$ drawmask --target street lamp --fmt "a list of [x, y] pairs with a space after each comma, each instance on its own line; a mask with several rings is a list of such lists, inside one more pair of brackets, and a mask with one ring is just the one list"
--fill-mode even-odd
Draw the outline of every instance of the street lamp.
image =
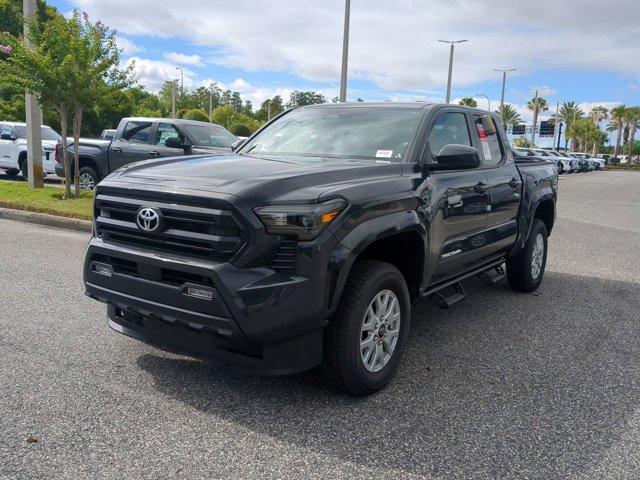
[[499, 109], [500, 113], [501, 120], [503, 120], [503, 113], [504, 101], [505, 93], [506, 77], [508, 72], [512, 72], [518, 70], [514, 68], [512, 69], [494, 69], [494, 71], [503, 73], [502, 74], [502, 87], [501, 92], [500, 111]]
[[451, 90], [452, 76], [453, 58], [454, 52], [454, 45], [457, 43], [463, 43], [468, 41], [467, 39], [457, 40], [452, 41], [448, 40], [439, 39], [438, 42], [450, 44], [449, 66], [448, 71], [448, 78], [447, 85], [446, 98], [445, 103], [450, 103]]
[[346, 102], [347, 80], [348, 58], [349, 29], [350, 17], [350, 0], [345, 0], [345, 11], [344, 22], [343, 39], [342, 62], [341, 72], [340, 91], [339, 101], [343, 103]]
[[485, 98], [487, 100], [488, 104], [488, 111], [491, 111], [491, 102], [488, 96], [484, 94], [478, 93], [477, 92], [476, 96], [480, 96]]

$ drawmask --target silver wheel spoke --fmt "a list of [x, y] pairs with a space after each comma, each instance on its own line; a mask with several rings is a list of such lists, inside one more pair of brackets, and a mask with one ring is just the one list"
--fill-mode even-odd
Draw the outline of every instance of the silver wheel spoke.
[[360, 353], [364, 367], [371, 372], [380, 371], [390, 360], [395, 350], [399, 337], [401, 317], [400, 307], [398, 298], [392, 290], [382, 290], [372, 299], [364, 315], [361, 328]]

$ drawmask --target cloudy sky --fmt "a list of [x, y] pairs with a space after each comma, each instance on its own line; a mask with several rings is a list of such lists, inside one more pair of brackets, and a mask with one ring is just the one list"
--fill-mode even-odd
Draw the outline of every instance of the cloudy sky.
[[[506, 67], [519, 69], [508, 79], [506, 101], [519, 108], [525, 119], [531, 116], [523, 106], [532, 95], [532, 87], [547, 87], [543, 94], [551, 105], [564, 100], [575, 100], [588, 109], [592, 104], [640, 104], [640, 0], [620, 0], [614, 5], [601, 0], [510, 0], [352, 0], [349, 64], [349, 98], [369, 100], [443, 100], [445, 92], [449, 48], [437, 39], [470, 39], [456, 49], [452, 97], [476, 96], [480, 107], [488, 103], [479, 93], [489, 96], [494, 107], [500, 99], [500, 74], [493, 69]], [[338, 93], [344, 0], [182, 0], [178, 2], [159, 2], [155, 0], [52, 0], [52, 4], [64, 13], [77, 8], [117, 29], [124, 59], [135, 59], [140, 84], [155, 90], [165, 81], [180, 75], [175, 67], [182, 66], [187, 87], [215, 82], [238, 91], [255, 105], [276, 93], [287, 97], [292, 89], [310, 89], [323, 92], [329, 99]]]

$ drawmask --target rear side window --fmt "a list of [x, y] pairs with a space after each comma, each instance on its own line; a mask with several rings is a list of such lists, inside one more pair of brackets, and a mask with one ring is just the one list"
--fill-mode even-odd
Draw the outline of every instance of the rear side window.
[[458, 112], [450, 112], [440, 115], [432, 126], [429, 135], [429, 146], [432, 156], [435, 157], [443, 146], [450, 144], [457, 144], [471, 146], [470, 138], [465, 115]]
[[168, 138], [179, 138], [184, 144], [184, 135], [173, 124], [165, 123], [160, 123], [158, 126], [155, 144], [157, 145], [164, 146]]
[[123, 133], [122, 138], [125, 140], [135, 143], [148, 143], [149, 137], [151, 130], [152, 122], [147, 122], [131, 121], [133, 122], [128, 122]]
[[503, 151], [500, 138], [498, 131], [498, 127], [491, 116], [487, 116], [474, 115], [476, 129], [475, 134], [476, 134], [480, 152], [483, 159], [483, 167], [493, 167], [500, 164], [503, 158]]

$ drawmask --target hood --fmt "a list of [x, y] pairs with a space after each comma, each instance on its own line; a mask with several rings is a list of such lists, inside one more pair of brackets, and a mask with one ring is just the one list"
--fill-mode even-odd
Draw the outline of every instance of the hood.
[[176, 157], [135, 163], [124, 167], [108, 177], [105, 182], [114, 186], [123, 181], [132, 187], [154, 185], [175, 190], [201, 190], [242, 197], [248, 203], [257, 205], [274, 200], [300, 202], [312, 200], [316, 201], [323, 192], [341, 185], [357, 183], [373, 177], [400, 176], [403, 170], [400, 163], [379, 163], [367, 160], [333, 159], [314, 157], [261, 157], [231, 154], [233, 155]]

